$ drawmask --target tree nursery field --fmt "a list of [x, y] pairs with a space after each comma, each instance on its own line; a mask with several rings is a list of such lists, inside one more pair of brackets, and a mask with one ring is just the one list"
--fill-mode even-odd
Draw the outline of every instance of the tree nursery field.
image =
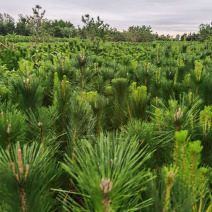
[[54, 38], [46, 43], [32, 43], [28, 36], [0, 36], [0, 177], [0, 212], [58, 212], [69, 211], [80, 212], [84, 211], [97, 212], [208, 212], [212, 211], [212, 46], [212, 42], [166, 41], [158, 41], [146, 43], [108, 42], [100, 39]]

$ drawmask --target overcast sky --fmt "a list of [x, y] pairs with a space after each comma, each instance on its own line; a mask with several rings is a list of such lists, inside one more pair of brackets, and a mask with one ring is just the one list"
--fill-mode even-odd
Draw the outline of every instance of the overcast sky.
[[90, 14], [90, 16], [95, 18], [98, 16], [112, 27], [114, 27], [120, 30], [127, 30], [129, 26], [135, 25], [136, 26], [149, 25], [152, 27], [153, 31], [159, 34], [168, 34], [172, 35], [181, 34], [185, 32], [198, 32], [198, 26], [202, 23], [211, 23], [212, 19], [212, 0], [106, 0], [39, 0], [0, 0], [0, 13], [8, 13], [16, 19], [18, 18], [18, 14], [28, 15], [32, 15], [32, 7], [38, 4], [47, 11], [45, 17], [48, 19], [61, 19], [70, 21], [77, 27], [78, 25], [82, 26], [81, 16], [85, 14]]

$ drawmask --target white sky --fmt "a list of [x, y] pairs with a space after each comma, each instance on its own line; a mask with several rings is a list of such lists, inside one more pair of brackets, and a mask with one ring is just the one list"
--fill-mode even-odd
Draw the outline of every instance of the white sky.
[[119, 30], [128, 29], [131, 25], [138, 26], [147, 25], [152, 27], [153, 32], [157, 32], [159, 34], [168, 34], [173, 35], [199, 31], [198, 30], [198, 26], [202, 23], [206, 24], [206, 23], [210, 24], [212, 20], [212, 0], [130, 0], [132, 1], [126, 0], [87, 0], [31, 0], [0, 0], [0, 13], [7, 13], [14, 17], [17, 21], [18, 14], [28, 15], [32, 15], [32, 8], [38, 3], [46, 12], [45, 18], [53, 20], [56, 19], [61, 19], [71, 21], [76, 28], [78, 25], [82, 26], [81, 15], [88, 14], [96, 19], [97, 16], [100, 16], [100, 19]]

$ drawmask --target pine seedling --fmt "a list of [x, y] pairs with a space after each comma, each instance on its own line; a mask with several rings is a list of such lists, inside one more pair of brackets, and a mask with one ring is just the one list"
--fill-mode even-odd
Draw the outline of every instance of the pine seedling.
[[12, 211], [23, 212], [30, 211], [35, 212], [39, 211], [44, 212], [57, 211], [58, 207], [58, 203], [54, 200], [52, 192], [50, 190], [51, 186], [58, 187], [60, 183], [60, 179], [59, 178], [61, 174], [60, 169], [58, 169], [53, 158], [53, 149], [44, 149], [42, 144], [24, 145], [22, 149], [18, 143], [11, 146], [11, 150], [8, 149], [4, 150], [0, 147], [0, 182], [1, 186], [0, 195], [0, 207], [9, 208], [4, 212], [8, 211], [8, 212]]
[[207, 71], [204, 78], [204, 83], [201, 84], [199, 91], [200, 96], [201, 96], [204, 101], [205, 105], [209, 106], [210, 105], [212, 104], [211, 94], [212, 92], [212, 82], [211, 75], [210, 71]]
[[199, 60], [200, 61], [195, 61], [195, 71], [194, 69], [195, 77], [197, 82], [200, 82], [204, 74], [204, 72], [203, 61]]
[[100, 135], [100, 131], [101, 132], [103, 127], [105, 128], [107, 123], [106, 122], [105, 118], [105, 114], [104, 110], [106, 105], [106, 101], [104, 97], [97, 93], [97, 91], [95, 92], [90, 91], [92, 92], [84, 92], [84, 100], [89, 106], [90, 104], [90, 109], [88, 110], [91, 110], [93, 115], [95, 119], [94, 122], [95, 122], [95, 126], [96, 130], [95, 129], [95, 134]]
[[[168, 211], [197, 212], [205, 211], [209, 207], [209, 188], [207, 183], [208, 179], [206, 174], [207, 168], [199, 166], [201, 162], [200, 155], [202, 148], [200, 141], [190, 142], [190, 138], [188, 136], [188, 131], [179, 131], [175, 133], [175, 137], [176, 141], [173, 156], [173, 164], [164, 168], [165, 172], [160, 168], [157, 172], [158, 176], [157, 181], [153, 181], [148, 184], [148, 187], [153, 197], [154, 202], [152, 206], [146, 211], [154, 211], [161, 208], [161, 200], [163, 203], [163, 211]], [[152, 194], [157, 190], [156, 194]], [[165, 185], [162, 183], [165, 182]]]
[[[72, 160], [74, 159], [75, 151], [75, 145], [76, 147], [78, 141], [84, 136], [90, 136], [90, 135], [93, 131], [93, 129], [95, 126], [93, 115], [91, 110], [91, 106], [89, 104], [86, 99], [87, 97], [87, 93], [84, 93], [85, 97], [83, 100], [80, 95], [77, 94], [79, 93], [73, 93], [73, 95], [69, 103], [69, 109], [66, 114], [67, 118], [67, 122], [65, 130], [67, 141], [66, 152], [71, 153], [72, 157], [71, 156]], [[94, 93], [90, 94], [91, 95], [87, 98], [89, 99], [93, 102], [96, 98]]]
[[186, 149], [188, 142], [187, 135], [188, 137], [188, 131], [186, 130], [181, 130], [180, 132], [176, 131], [175, 136], [176, 141], [175, 144], [175, 148], [174, 155], [175, 165], [179, 167], [185, 172], [186, 168], [186, 164], [187, 166], [185, 159], [186, 161]]
[[83, 57], [80, 53], [80, 58], [81, 68], [80, 66], [81, 70], [81, 82], [82, 96], [82, 100], [83, 98], [83, 90], [84, 86], [83, 75], [83, 70], [84, 58], [85, 60], [84, 55]]
[[161, 67], [159, 67], [158, 72], [157, 70], [155, 78], [156, 84], [160, 84], [161, 76]]
[[188, 159], [190, 162], [191, 163], [190, 166], [191, 180], [190, 178], [192, 188], [192, 192], [195, 193], [195, 188], [197, 188], [196, 183], [197, 182], [195, 182], [198, 175], [197, 174], [198, 167], [200, 163], [200, 152], [202, 151], [203, 147], [202, 145], [201, 147], [201, 142], [199, 141], [194, 141], [196, 142], [189, 143], [188, 148]]
[[175, 174], [176, 174], [173, 169], [168, 170], [167, 166], [166, 168], [165, 166], [164, 168], [166, 175], [165, 181], [166, 185], [166, 189], [165, 202], [163, 210], [163, 212], [167, 212], [169, 211], [169, 207], [171, 199], [170, 195], [173, 184]]
[[10, 87], [9, 90], [9, 98], [13, 103], [18, 104], [19, 108], [24, 112], [28, 110], [28, 109], [35, 110], [42, 105], [43, 97], [43, 89], [40, 85], [40, 82], [38, 78], [30, 75], [27, 79], [22, 79], [24, 78], [19, 77], [11, 81]]
[[82, 54], [77, 54], [77, 56], [76, 54], [74, 58], [75, 60], [75, 64], [76, 68], [80, 69], [81, 73], [81, 92], [82, 98], [83, 100], [84, 85], [84, 76], [85, 68], [87, 61], [87, 56], [86, 56]]
[[[84, 140], [79, 141], [75, 151], [75, 159], [73, 162], [68, 156], [62, 166], [69, 174], [73, 180], [74, 188], [77, 188], [78, 192], [70, 192], [66, 199], [66, 203], [64, 203], [64, 207], [68, 210], [79, 211], [97, 211], [101, 212], [110, 211], [130, 211], [143, 209], [150, 204], [150, 200], [146, 199], [142, 201], [141, 196], [142, 192], [145, 188], [146, 183], [152, 179], [149, 171], [145, 169], [145, 162], [150, 156], [147, 149], [139, 149], [140, 144], [134, 139], [123, 138], [117, 135], [116, 136], [111, 134], [106, 135], [100, 134], [100, 137], [92, 141]], [[67, 194], [65, 191], [60, 191], [60, 199], [63, 201]]]
[[175, 77], [179, 79], [180, 83], [185, 77], [185, 71], [184, 66], [185, 68], [185, 62], [182, 54], [180, 54], [177, 59], [177, 65], [178, 67], [177, 72]]
[[207, 135], [210, 131], [212, 119], [212, 107], [210, 106], [206, 106], [205, 105], [204, 110], [200, 111], [200, 123], [202, 126], [203, 134], [203, 138], [206, 139]]
[[18, 157], [18, 169], [17, 174], [15, 168], [15, 164], [16, 163], [12, 162], [12, 168], [14, 175], [15, 175], [19, 185], [21, 186], [19, 186], [19, 190], [21, 201], [21, 207], [23, 212], [26, 212], [26, 196], [25, 189], [20, 185], [23, 184], [26, 182], [29, 170], [29, 164], [26, 164], [25, 171], [25, 173], [23, 172], [24, 168], [23, 170], [22, 158], [21, 149], [18, 149], [17, 153]]
[[26, 130], [25, 125], [26, 117], [19, 111], [14, 106], [10, 108], [10, 104], [9, 103], [7, 104], [8, 108], [6, 110], [6, 104], [3, 104], [0, 108], [1, 113], [0, 114], [0, 146], [4, 148], [5, 148], [8, 146], [10, 147], [11, 145], [17, 143], [15, 142], [20, 141], [22, 145], [24, 140], [25, 140]]
[[127, 110], [127, 101], [129, 94], [129, 86], [126, 78], [117, 78], [112, 80], [112, 85], [111, 89], [112, 95], [112, 110], [110, 116], [112, 124], [116, 129], [120, 127], [123, 129], [123, 127], [126, 122], [127, 116], [126, 114], [128, 113]]
[[45, 107], [39, 107], [37, 111], [33, 111], [31, 110], [27, 111], [27, 122], [28, 126], [26, 130], [27, 132], [27, 136], [28, 140], [37, 141], [38, 143], [42, 143], [45, 145], [43, 146], [55, 145], [55, 141], [58, 136], [59, 136], [55, 130], [55, 125], [57, 118], [58, 120], [58, 115], [53, 106], [47, 108]]
[[64, 74], [63, 79], [61, 82], [59, 81], [57, 73], [55, 73], [54, 80], [54, 102], [53, 100], [54, 108], [55, 110], [58, 115], [58, 118], [56, 122], [56, 131], [58, 134], [62, 133], [62, 139], [65, 146], [66, 140], [65, 133], [67, 122], [67, 114], [69, 109], [70, 103], [71, 93], [72, 95], [71, 87], [65, 75]]
[[203, 61], [199, 60], [196, 60], [195, 63], [195, 68], [192, 74], [193, 80], [192, 82], [194, 82], [194, 88], [196, 88], [195, 92], [196, 96], [199, 94], [199, 90], [200, 86], [202, 83], [205, 77], [205, 69], [203, 65]]
[[145, 62], [140, 64], [139, 64], [136, 70], [135, 70], [133, 74], [134, 74], [136, 78], [135, 77], [135, 82], [139, 83], [137, 84], [139, 85], [143, 85], [147, 87], [147, 91], [149, 92], [150, 91], [150, 87], [155, 76], [155, 74], [157, 67], [152, 64]]
[[147, 102], [148, 102], [150, 96], [147, 93], [147, 87], [145, 86], [136, 86], [136, 82], [133, 82], [131, 86], [129, 97], [128, 108], [129, 117], [137, 118], [138, 119], [145, 118]]
[[[186, 106], [185, 101], [180, 101], [180, 105], [176, 100], [171, 99], [168, 103], [167, 107], [164, 102], [159, 99], [157, 101], [157, 107], [152, 107], [155, 111], [152, 114], [152, 119], [155, 125], [155, 140], [154, 144], [156, 148], [157, 161], [168, 163], [172, 162], [172, 156], [175, 144], [174, 140], [175, 136], [175, 132], [182, 130], [188, 130], [192, 137], [196, 137], [196, 131], [199, 127], [198, 121], [199, 111], [202, 101], [201, 99], [197, 100], [193, 105]], [[166, 154], [167, 150], [170, 154]]]
[[168, 108], [159, 98], [158, 101], [158, 107], [154, 107], [155, 111], [153, 114], [153, 119], [155, 123], [158, 127], [156, 128], [159, 134], [163, 134], [164, 132], [164, 136], [168, 136], [172, 141], [174, 137], [174, 135], [175, 131], [186, 130], [190, 130], [194, 133], [195, 132], [195, 128], [199, 127], [198, 122], [198, 120], [199, 110], [202, 104], [202, 100], [201, 99], [197, 99], [194, 104], [188, 105], [187, 106], [186, 101], [182, 100], [183, 98], [182, 96], [181, 98], [179, 102], [176, 100], [172, 99], [168, 101]]
[[[184, 207], [194, 211], [198, 211], [197, 209], [199, 206], [199, 211], [201, 211], [203, 201], [207, 203], [208, 196], [208, 192], [207, 179], [205, 178], [205, 174], [207, 171], [207, 169], [203, 167], [200, 167], [200, 154], [202, 150], [201, 142], [199, 141], [190, 142], [188, 137], [188, 131], [180, 131], [175, 133], [176, 141], [176, 145], [174, 155], [175, 167], [178, 167], [178, 176], [176, 180], [176, 184], [174, 184], [173, 198], [175, 198], [175, 204], [181, 204], [181, 207], [183, 207], [183, 201], [185, 201], [176, 195], [183, 195], [181, 196], [187, 195], [188, 201]], [[178, 194], [180, 190], [181, 194]]]
[[19, 64], [19, 68], [21, 72], [24, 76], [26, 78], [32, 74], [34, 63], [28, 60], [23, 59], [21, 60], [20, 60], [18, 64]]
[[161, 129], [161, 125], [163, 117], [162, 115], [163, 113], [161, 109], [157, 108], [155, 110], [155, 121], [157, 130], [160, 131]]
[[151, 80], [150, 89], [149, 91], [153, 97], [160, 96], [161, 92], [161, 84], [163, 77], [164, 72], [161, 71], [161, 67], [157, 68], [155, 68], [154, 73], [156, 75], [152, 77], [155, 78]]

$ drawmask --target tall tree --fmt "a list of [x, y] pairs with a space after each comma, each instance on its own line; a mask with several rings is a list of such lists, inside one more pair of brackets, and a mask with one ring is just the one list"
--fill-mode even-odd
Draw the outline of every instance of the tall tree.
[[84, 24], [83, 28], [78, 30], [80, 30], [80, 32], [81, 36], [85, 38], [87, 37], [91, 37], [89, 38], [94, 39], [94, 37], [99, 37], [103, 39], [106, 39], [108, 32], [109, 28], [109, 24], [105, 24], [103, 20], [102, 21], [98, 15], [96, 22], [93, 17], [92, 19], [89, 14], [84, 14], [86, 15], [82, 16], [82, 21]]
[[46, 11], [44, 10], [41, 12], [40, 10], [43, 8], [39, 5], [36, 5], [35, 8], [32, 8], [33, 12], [33, 15], [29, 17], [28, 16], [27, 22], [28, 20], [28, 26], [31, 31], [32, 34], [36, 36], [36, 42], [38, 42], [40, 38], [41, 33], [42, 35], [41, 27], [42, 25], [45, 21], [44, 16]]
[[212, 34], [212, 22], [211, 25], [207, 24], [201, 24], [199, 27], [199, 40], [202, 41], [203, 41], [209, 38]]
[[45, 22], [42, 26], [42, 31], [44, 31], [48, 33], [50, 35], [56, 37], [75, 37], [77, 33], [77, 32], [73, 25], [70, 21], [64, 21], [61, 19], [61, 20], [57, 21], [59, 20], [49, 21], [51, 20], [45, 21]]
[[15, 28], [15, 21], [13, 17], [8, 14], [4, 13], [5, 14], [0, 13], [0, 35], [12, 34], [14, 32]]
[[44, 9], [44, 11], [40, 13], [40, 9], [41, 9], [43, 8], [39, 5], [36, 5], [35, 8], [32, 8], [33, 12], [33, 16], [30, 16], [31, 19], [33, 24], [34, 24], [34, 28], [36, 32], [38, 32], [41, 26], [43, 21], [43, 17], [44, 17], [46, 11]]
[[15, 33], [21, 35], [26, 36], [30, 35], [30, 30], [28, 26], [27, 17], [25, 17], [21, 14], [19, 14], [19, 18], [17, 24], [16, 23]]
[[127, 40], [128, 40], [132, 42], [146, 42], [151, 41], [153, 40], [152, 29], [151, 31], [151, 26], [147, 26], [143, 25], [144, 26], [133, 26], [129, 27], [127, 34], [126, 32]]

